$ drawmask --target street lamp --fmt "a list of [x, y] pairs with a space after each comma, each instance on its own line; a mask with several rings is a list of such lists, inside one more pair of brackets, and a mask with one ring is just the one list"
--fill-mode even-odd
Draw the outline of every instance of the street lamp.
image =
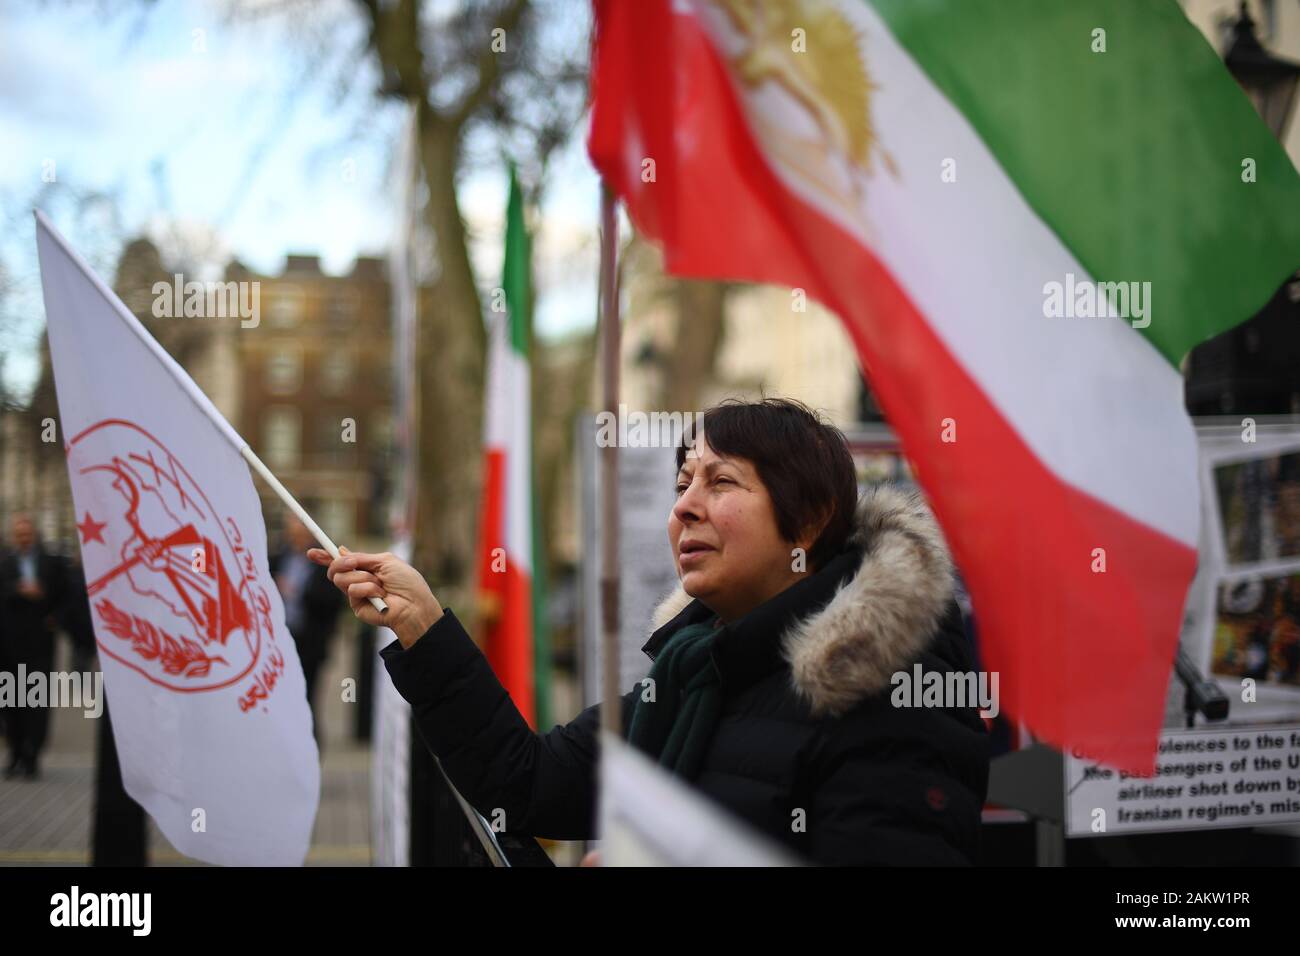
[[[1194, 415], [1300, 414], [1300, 321], [1300, 303], [1283, 289], [1251, 319], [1193, 348], [1185, 372], [1187, 409]], [[1255, 34], [1255, 25], [1243, 0], [1223, 61], [1278, 141], [1283, 140], [1300, 81], [1300, 64], [1276, 58], [1263, 48]]]
[[1224, 60], [1229, 71], [1246, 93], [1261, 116], [1280, 142], [1285, 132], [1300, 79], [1300, 64], [1274, 57], [1262, 47], [1255, 33], [1255, 22], [1249, 15], [1246, 0], [1241, 0], [1239, 17], [1233, 28], [1232, 39]]

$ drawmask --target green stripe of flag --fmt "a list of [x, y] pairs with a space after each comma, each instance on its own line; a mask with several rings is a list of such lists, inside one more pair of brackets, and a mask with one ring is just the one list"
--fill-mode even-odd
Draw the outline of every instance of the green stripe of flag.
[[[1172, 0], [869, 0], [913, 58], [970, 122], [1028, 202], [1097, 281], [1151, 281], [1152, 323], [1141, 331], [1175, 367], [1192, 346], [1252, 316], [1300, 264], [1300, 175], [1210, 46]], [[1243, 161], [1254, 160], [1256, 183], [1243, 182]], [[1098, 30], [1104, 30], [1105, 52], [1093, 52]]]
[[503, 276], [503, 288], [510, 319], [511, 344], [515, 351], [526, 358], [529, 354], [529, 338], [532, 300], [531, 279], [531, 241], [525, 225], [522, 193], [513, 164], [511, 164], [505, 240], [505, 250]]
[[[530, 395], [530, 420], [529, 425], [530, 461], [533, 472], [530, 476], [531, 566], [535, 725], [540, 732], [550, 727], [551, 698], [550, 687], [551, 656], [546, 607], [546, 585], [547, 573], [545, 540], [536, 492], [540, 485], [536, 480], [537, 459], [534, 440], [536, 412]], [[531, 242], [524, 219], [523, 198], [515, 168], [511, 163], [509, 197], [507, 206], [503, 286], [510, 320], [511, 346], [530, 366], [530, 380], [533, 373], [530, 358], [532, 308], [531, 261]]]

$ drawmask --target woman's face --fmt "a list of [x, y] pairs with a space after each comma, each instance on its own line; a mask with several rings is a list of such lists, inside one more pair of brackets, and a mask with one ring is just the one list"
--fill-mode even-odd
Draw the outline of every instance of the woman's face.
[[719, 456], [701, 437], [687, 454], [677, 477], [677, 500], [668, 519], [668, 533], [679, 578], [687, 594], [698, 599], [726, 621], [734, 620], [793, 584], [799, 578], [793, 548], [810, 546], [810, 541], [788, 542], [779, 535], [770, 496], [752, 464], [744, 459]]

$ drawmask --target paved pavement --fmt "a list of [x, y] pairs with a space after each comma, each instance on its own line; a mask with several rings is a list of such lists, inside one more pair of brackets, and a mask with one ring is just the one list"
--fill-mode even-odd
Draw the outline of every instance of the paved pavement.
[[[55, 709], [38, 781], [0, 779], [0, 865], [88, 865], [94, 791], [96, 720], [83, 717], [81, 710]], [[352, 741], [353, 704], [341, 701], [340, 681], [355, 671], [354, 627], [342, 627], [318, 689], [325, 730], [321, 799], [307, 865], [368, 866], [371, 862], [368, 827], [369, 803], [369, 749]], [[200, 865], [176, 851], [150, 820], [149, 858], [152, 865]], [[66, 643], [60, 639], [60, 655], [66, 654]]]

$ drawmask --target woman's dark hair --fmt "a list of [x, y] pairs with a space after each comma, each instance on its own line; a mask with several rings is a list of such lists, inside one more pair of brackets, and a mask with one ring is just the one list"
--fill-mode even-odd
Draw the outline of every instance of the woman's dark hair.
[[[778, 531], [786, 541], [795, 541], [801, 533], [826, 518], [826, 524], [807, 555], [814, 570], [843, 549], [853, 529], [857, 495], [856, 471], [844, 434], [799, 401], [769, 398], [754, 402], [729, 399], [706, 410], [699, 419], [708, 445], [719, 455], [742, 458], [752, 463], [772, 500]], [[675, 457], [679, 471], [695, 438], [696, 427], [686, 429]]]

